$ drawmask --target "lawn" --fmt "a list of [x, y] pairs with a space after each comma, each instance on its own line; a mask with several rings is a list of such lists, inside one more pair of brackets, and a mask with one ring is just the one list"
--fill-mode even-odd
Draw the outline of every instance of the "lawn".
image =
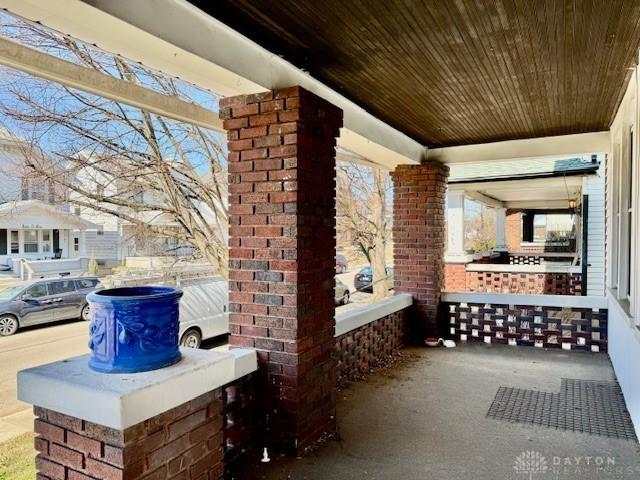
[[36, 475], [35, 464], [34, 460], [35, 456], [33, 433], [26, 433], [8, 441], [0, 444], [0, 480], [33, 480]]

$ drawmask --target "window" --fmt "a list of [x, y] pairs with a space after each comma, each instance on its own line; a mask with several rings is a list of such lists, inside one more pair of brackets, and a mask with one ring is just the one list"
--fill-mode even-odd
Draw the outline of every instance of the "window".
[[77, 289], [84, 289], [96, 287], [98, 283], [98, 279], [93, 278], [95, 279], [79, 279], [75, 280]]
[[76, 216], [80, 216], [81, 214], [81, 208], [79, 207], [74, 207], [74, 213]]
[[75, 285], [73, 280], [61, 280], [59, 281], [53, 281], [48, 283], [50, 295], [58, 295], [76, 291], [75, 290]]
[[610, 245], [611, 261], [610, 288], [618, 289], [618, 277], [619, 249], [618, 240], [620, 220], [620, 197], [618, 194], [618, 186], [620, 171], [620, 156], [621, 148], [620, 143], [615, 143], [613, 151], [613, 156], [607, 164], [607, 182], [608, 196], [611, 212], [611, 224], [612, 226], [611, 239], [607, 244]]
[[74, 237], [73, 242], [73, 246], [74, 252], [79, 252], [79, 239], [78, 237]]
[[19, 252], [19, 232], [13, 229], [10, 233], [10, 252], [13, 254], [18, 254]]
[[23, 249], [24, 253], [38, 253], [38, 230], [23, 230]]
[[[633, 195], [634, 173], [634, 131], [632, 127], [629, 134], [629, 146], [628, 169], [629, 173], [628, 178], [628, 185], [626, 198], [627, 210], [627, 257], [629, 264], [633, 258], [632, 253], [633, 238], [632, 240], [633, 218]], [[629, 265], [626, 270], [626, 293], [627, 298], [631, 299], [632, 285], [632, 269]]]
[[42, 282], [44, 283], [38, 283], [33, 285], [26, 290], [24, 294], [33, 298], [37, 298], [42, 297], [47, 295], [47, 290], [46, 283]]
[[98, 236], [103, 235], [104, 235], [104, 227], [100, 225], [97, 228], [97, 232], [96, 232]]
[[575, 224], [574, 215], [566, 213], [567, 214], [535, 214], [533, 220], [533, 242], [566, 242], [575, 238]]
[[43, 230], [39, 233], [41, 233], [41, 251], [44, 253], [50, 253], [51, 251], [51, 231], [49, 230]]
[[27, 178], [22, 178], [21, 181], [21, 200], [29, 200], [30, 198], [29, 182]]

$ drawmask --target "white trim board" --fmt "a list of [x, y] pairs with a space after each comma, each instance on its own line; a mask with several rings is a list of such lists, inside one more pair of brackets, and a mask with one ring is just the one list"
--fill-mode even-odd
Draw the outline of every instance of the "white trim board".
[[470, 263], [466, 265], [466, 271], [482, 272], [529, 273], [533, 274], [542, 273], [581, 273], [582, 270], [580, 266], [544, 264], [537, 265], [517, 264], [492, 264]]
[[547, 156], [566, 157], [587, 154], [607, 153], [610, 148], [610, 140], [609, 131], [586, 133], [513, 140], [480, 144], [435, 148], [429, 149], [427, 153], [427, 159], [438, 161], [449, 164], [454, 163], [460, 163], [481, 162], [495, 160], [520, 159], [524, 160]]
[[529, 295], [471, 292], [443, 292], [442, 297], [442, 302], [457, 303], [474, 303], [497, 304], [542, 306], [572, 308], [608, 308], [608, 299], [604, 296], [587, 296], [553, 295]]
[[134, 374], [106, 374], [93, 371], [88, 366], [89, 354], [24, 370], [18, 372], [18, 400], [112, 428], [122, 430], [185, 403], [250, 373], [257, 369], [257, 355], [254, 349], [233, 349], [226, 353], [185, 348], [181, 348], [182, 360], [176, 364], [166, 368]]
[[398, 311], [406, 308], [412, 305], [413, 301], [411, 294], [398, 294], [378, 302], [342, 313], [335, 316], [336, 323], [334, 336], [337, 337]]
[[338, 141], [339, 145], [358, 154], [383, 167], [392, 169], [399, 164], [419, 164], [426, 154], [426, 147], [372, 115], [356, 104], [280, 57], [272, 53], [185, 1], [165, 0], [47, 0], [0, 0], [0, 6], [15, 14], [116, 54], [200, 86], [223, 96], [228, 96], [299, 85], [341, 108], [344, 113], [344, 126]]

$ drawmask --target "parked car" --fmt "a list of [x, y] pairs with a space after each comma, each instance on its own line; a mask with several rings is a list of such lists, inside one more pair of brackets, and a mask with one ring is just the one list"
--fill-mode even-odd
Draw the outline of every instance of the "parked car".
[[[354, 278], [354, 286], [357, 291], [367, 291], [369, 292], [373, 290], [373, 277], [372, 270], [371, 266], [366, 266], [357, 273]], [[386, 273], [388, 281], [389, 289], [391, 289], [393, 284], [393, 267], [386, 267]]]
[[201, 280], [197, 283], [182, 287], [183, 295], [180, 302], [180, 328], [179, 333], [181, 346], [193, 348], [199, 348], [203, 340], [229, 333], [228, 310], [228, 282], [222, 278]]
[[87, 294], [102, 287], [98, 277], [72, 277], [41, 279], [21, 283], [0, 290], [0, 336], [8, 336], [14, 334], [19, 328], [33, 325], [42, 324], [63, 320], [77, 318], [84, 320], [90, 320], [90, 307], [86, 300]]
[[349, 303], [350, 297], [350, 293], [347, 286], [343, 282], [336, 278], [335, 295], [335, 305], [345, 305]]
[[346, 273], [348, 270], [348, 262], [345, 256], [340, 254], [335, 255], [336, 267], [336, 272], [337, 274]]

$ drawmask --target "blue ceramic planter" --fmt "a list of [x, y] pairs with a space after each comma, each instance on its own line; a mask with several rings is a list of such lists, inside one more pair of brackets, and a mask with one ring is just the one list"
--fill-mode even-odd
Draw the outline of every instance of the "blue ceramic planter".
[[175, 288], [160, 286], [141, 286], [106, 289], [90, 293], [87, 298], [91, 306], [92, 321], [90, 327], [90, 337], [89, 346], [91, 350], [89, 365], [93, 370], [109, 373], [130, 373], [147, 371], [165, 367], [178, 362], [181, 357], [179, 349], [179, 302], [183, 292]]

